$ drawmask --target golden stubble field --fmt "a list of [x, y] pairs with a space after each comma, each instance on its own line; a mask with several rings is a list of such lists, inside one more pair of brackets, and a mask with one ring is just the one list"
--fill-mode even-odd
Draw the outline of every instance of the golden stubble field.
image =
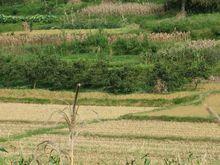
[[[74, 150], [74, 154], [75, 164], [102, 164], [103, 162], [107, 164], [125, 164], [126, 160], [139, 159], [146, 154], [149, 154], [150, 158], [154, 164], [157, 162], [162, 163], [163, 159], [168, 157], [171, 158], [177, 157], [181, 157], [181, 159], [186, 159], [188, 154], [191, 152], [197, 157], [202, 160], [204, 164], [211, 164], [211, 162], [215, 161], [220, 159], [220, 147], [218, 143], [211, 142], [195, 141], [196, 142], [188, 141], [157, 140], [151, 139], [147, 140], [143, 139], [128, 139], [124, 138], [92, 137], [88, 137], [78, 136], [75, 141]], [[10, 142], [10, 146], [18, 146], [18, 150], [17, 150], [11, 155], [15, 154], [21, 151], [25, 154], [30, 154], [34, 153], [35, 147], [41, 142], [49, 139], [50, 141], [54, 142], [61, 148], [69, 149], [69, 141], [68, 136], [60, 135], [42, 135], [23, 139], [19, 141], [14, 141]]]
[[[69, 107], [64, 105], [50, 105], [32, 104], [10, 103], [0, 103], [0, 121], [33, 121], [49, 122], [52, 121], [59, 122], [63, 122], [62, 117], [59, 113], [59, 111], [64, 110], [68, 113], [69, 111]], [[130, 113], [140, 112], [153, 110], [153, 108], [149, 107], [125, 107], [103, 106], [80, 106], [79, 112], [78, 113], [78, 117], [79, 121], [91, 120], [98, 119], [109, 119], [116, 118], [120, 116], [125, 114]]]
[[[74, 153], [75, 164], [96, 164], [100, 163], [109, 164], [124, 164], [128, 160], [136, 159], [139, 164], [143, 161], [139, 158], [148, 153], [153, 164], [157, 163], [162, 164], [164, 158], [173, 158], [177, 156], [182, 159], [186, 159], [190, 152], [205, 164], [211, 164], [217, 160], [220, 160], [220, 147], [219, 143], [220, 139], [220, 129], [218, 125], [214, 123], [201, 123], [179, 122], [151, 121], [112, 120], [105, 121], [99, 121], [80, 125], [76, 131], [80, 134], [75, 138]], [[1, 110], [1, 120], [6, 119], [10, 120], [7, 122], [2, 121], [0, 124], [0, 139], [2, 137], [6, 138], [10, 136], [14, 136], [26, 134], [27, 131], [45, 128], [51, 128], [58, 124], [45, 124], [43, 120], [47, 120], [51, 113], [58, 109], [65, 107], [61, 105], [48, 105], [4, 103], [0, 104]], [[37, 145], [42, 141], [49, 140], [53, 142], [61, 148], [67, 149], [70, 147], [69, 142], [68, 132], [66, 128], [59, 128], [61, 129], [56, 129], [54, 133], [48, 133], [32, 135], [18, 139], [14, 139], [1, 143], [2, 146], [8, 149], [9, 154], [2, 155], [8, 157], [17, 155], [21, 152], [25, 155], [36, 154], [35, 151]], [[116, 118], [121, 115], [128, 113], [152, 110], [152, 108], [142, 107], [107, 107], [81, 106], [79, 110], [81, 118], [81, 121], [92, 121], [90, 120], [98, 119], [96, 114], [92, 115], [88, 113], [95, 109], [99, 114], [100, 118], [109, 119]], [[59, 121], [60, 117], [56, 116], [51, 121]], [[29, 121], [29, 123], [22, 123], [22, 121], [18, 122], [20, 120]]]
[[147, 114], [154, 116], [160, 116], [164, 115], [169, 116], [178, 116], [185, 117], [189, 116], [192, 117], [196, 116], [203, 117], [208, 117], [209, 115], [210, 114], [206, 111], [206, 107], [209, 106], [217, 113], [220, 113], [220, 95], [219, 93], [217, 94], [213, 94], [207, 97], [202, 104], [198, 105], [180, 106], [165, 110], [161, 111], [150, 112]]
[[[150, 112], [156, 108], [146, 107], [125, 107], [103, 106], [79, 106], [78, 120], [79, 124], [76, 130], [78, 134], [75, 139], [74, 146], [74, 164], [125, 164], [126, 160], [131, 160], [135, 159], [137, 164], [141, 164], [144, 162], [140, 158], [146, 154], [148, 154], [153, 164], [163, 164], [165, 158], [177, 158], [180, 160], [187, 160], [189, 153], [193, 153], [193, 157], [205, 164], [218, 164], [220, 160], [220, 127], [215, 123], [159, 121], [118, 120], [119, 116], [131, 113], [147, 112], [147, 114], [157, 115], [192, 116], [198, 116], [207, 117], [208, 113], [205, 110], [204, 104], [208, 104], [219, 113], [219, 93], [208, 95], [203, 103], [199, 105], [178, 106], [167, 110]], [[68, 130], [65, 126], [61, 125], [64, 121], [58, 111], [61, 110], [68, 112], [68, 106], [60, 105], [9, 103], [0, 103], [0, 145], [6, 148], [10, 152], [1, 156], [8, 157], [12, 157], [21, 153], [25, 155], [36, 154], [36, 147], [41, 141], [49, 140], [55, 143], [59, 148], [66, 149], [70, 149]], [[196, 93], [219, 89], [219, 85], [214, 84], [210, 85], [204, 85], [197, 91], [187, 92], [179, 92], [171, 94], [158, 95], [146, 94], [118, 95], [112, 95], [97, 92], [93, 93], [82, 93], [79, 98], [86, 98], [91, 96], [95, 98], [134, 99], [142, 99], [159, 98], [172, 99], [178, 97], [189, 96]], [[29, 98], [31, 96], [38, 98], [52, 98], [56, 99], [64, 97], [70, 100], [74, 95], [70, 92], [51, 92], [43, 90], [17, 90], [5, 89], [0, 91], [1, 97]], [[51, 129], [47, 132], [43, 129]]]

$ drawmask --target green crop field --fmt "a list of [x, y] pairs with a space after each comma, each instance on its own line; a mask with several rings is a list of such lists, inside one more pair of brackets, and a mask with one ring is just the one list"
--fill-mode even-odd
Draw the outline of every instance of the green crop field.
[[202, 165], [211, 164], [216, 165], [220, 163], [220, 39], [220, 5], [217, 0], [43, 0], [0, 0], [0, 165], [28, 165], [37, 164], [60, 165], [64, 164], [71, 165], [103, 164], [114, 165], [152, 165], [156, 164], [173, 165]]

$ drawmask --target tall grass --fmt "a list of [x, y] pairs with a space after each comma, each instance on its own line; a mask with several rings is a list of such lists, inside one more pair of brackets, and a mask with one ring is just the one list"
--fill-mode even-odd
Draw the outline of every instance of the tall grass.
[[117, 3], [102, 3], [102, 4], [94, 6], [90, 6], [81, 10], [80, 14], [93, 15], [115, 15], [122, 15], [129, 14], [142, 15], [158, 13], [163, 12], [163, 10], [164, 10], [162, 5], [159, 5], [151, 3], [146, 3], [142, 4], [136, 3], [121, 3], [123, 4]]

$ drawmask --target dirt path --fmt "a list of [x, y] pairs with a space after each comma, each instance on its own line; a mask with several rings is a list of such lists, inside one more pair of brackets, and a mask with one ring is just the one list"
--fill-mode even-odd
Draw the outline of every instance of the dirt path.
[[[49, 105], [33, 104], [11, 103], [0, 103], [0, 121], [11, 120], [22, 121], [61, 121], [62, 119], [61, 114], [57, 113], [56, 112], [65, 108], [68, 113], [68, 106], [60, 105]], [[104, 119], [111, 118], [116, 118], [122, 115], [129, 113], [133, 113], [143, 111], [149, 111], [153, 109], [154, 108], [144, 107], [124, 107], [102, 106], [80, 106], [79, 111], [79, 120], [90, 120], [100, 118]], [[51, 114], [54, 114], [53, 117], [49, 120]]]

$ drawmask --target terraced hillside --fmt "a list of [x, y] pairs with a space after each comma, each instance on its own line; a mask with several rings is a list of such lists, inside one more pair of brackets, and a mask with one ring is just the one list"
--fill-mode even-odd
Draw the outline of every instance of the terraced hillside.
[[[0, 0], [0, 165], [11, 164], [19, 165], [42, 164], [124, 164], [128, 165], [139, 164], [163, 164], [167, 165], [180, 164], [220, 164], [220, 129], [219, 125], [220, 103], [220, 43], [219, 39], [220, 31], [220, 6], [217, 0], [188, 0], [184, 1], [170, 0], [42, 0]], [[81, 85], [76, 107], [73, 101], [80, 83]]]

